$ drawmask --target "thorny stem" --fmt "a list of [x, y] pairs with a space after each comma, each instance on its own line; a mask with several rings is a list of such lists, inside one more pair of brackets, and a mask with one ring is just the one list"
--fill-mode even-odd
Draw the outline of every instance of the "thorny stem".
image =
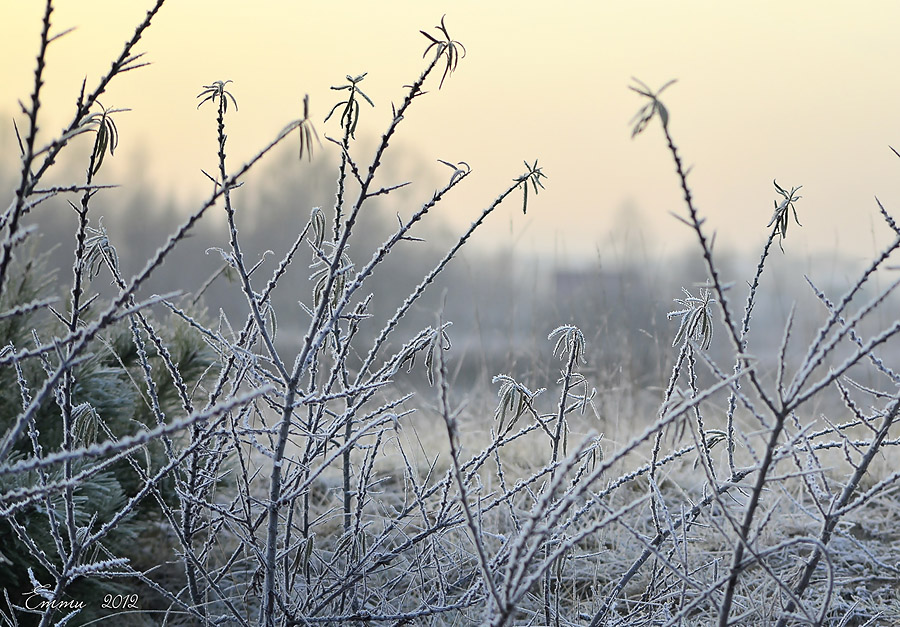
[[[754, 278], [750, 286], [741, 327], [739, 352], [743, 354], [746, 350], [751, 317], [755, 304], [760, 281], [771, 246], [779, 231], [777, 225], [770, 233], [759, 260]], [[737, 391], [740, 387], [740, 382], [736, 381], [734, 390], [730, 392], [727, 412], [726, 441], [728, 448], [727, 452], [729, 468], [729, 472], [734, 475], [736, 471], [734, 457], [735, 442], [734, 437], [734, 418], [737, 402]], [[736, 358], [734, 367], [734, 371], [740, 370], [742, 359]], [[780, 395], [780, 391], [776, 390], [776, 394]]]
[[52, 0], [47, 0], [44, 13], [42, 30], [40, 38], [40, 47], [37, 57], [37, 64], [34, 75], [34, 83], [31, 99], [31, 105], [26, 112], [29, 123], [29, 131], [26, 137], [25, 142], [19, 186], [16, 192], [15, 205], [7, 225], [8, 235], [3, 241], [0, 253], [0, 294], [4, 291], [6, 273], [11, 259], [15, 238], [27, 198], [33, 186], [32, 181], [31, 167], [35, 157], [34, 146], [38, 130], [37, 120], [41, 104], [40, 97], [43, 84], [43, 73], [45, 68], [47, 48], [51, 40], [49, 33], [51, 24], [50, 20], [53, 9]]
[[773, 413], [777, 413], [778, 409], [774, 402], [764, 390], [758, 380], [746, 357], [742, 356], [741, 345], [741, 340], [731, 314], [725, 292], [725, 288], [721, 280], [717, 266], [713, 262], [712, 251], [702, 227], [704, 220], [700, 219], [698, 212], [693, 203], [692, 196], [680, 156], [671, 136], [667, 125], [663, 125], [663, 129], [669, 150], [672, 155], [683, 194], [684, 199], [690, 215], [690, 224], [698, 238], [707, 271], [715, 289], [721, 308], [723, 320], [734, 347], [740, 357], [744, 368], [748, 368], [747, 372], [756, 392]]
[[[579, 351], [573, 347], [570, 351], [568, 361], [563, 374], [560, 396], [557, 412], [557, 424], [552, 443], [551, 463], [555, 464], [558, 460], [560, 440], [565, 436], [566, 424], [566, 406], [572, 378]], [[550, 623], [550, 605], [551, 569], [547, 568], [543, 577], [544, 593], [544, 604], [545, 622]], [[545, 556], [549, 553], [550, 547], [544, 546]], [[557, 468], [556, 472], [561, 472], [561, 468]], [[551, 476], [551, 485], [553, 484]]]
[[133, 55], [132, 51], [139, 42], [166, 0], [156, 0], [155, 4], [147, 11], [144, 19], [136, 28], [130, 40], [126, 42], [118, 58], [112, 62], [109, 72], [101, 78], [96, 88], [84, 98], [80, 98], [77, 105], [75, 114], [69, 124], [50, 145], [43, 150], [47, 155], [41, 165], [31, 178], [28, 190], [29, 195], [48, 168], [53, 165], [59, 153], [73, 135], [77, 133], [85, 118], [98, 99], [105, 91], [112, 80], [121, 73], [146, 65], [146, 63], [135, 63], [143, 53]]
[[778, 448], [778, 441], [784, 427], [787, 414], [778, 412], [775, 417], [775, 422], [770, 433], [762, 461], [759, 466], [756, 480], [744, 509], [744, 516], [738, 532], [740, 538], [734, 547], [730, 574], [719, 611], [718, 627], [727, 627], [734, 594], [741, 568], [745, 544], [749, 537], [750, 528], [753, 522], [758, 505], [768, 478], [768, 472]]
[[[77, 211], [79, 220], [76, 235], [75, 259], [73, 263], [73, 280], [71, 292], [71, 309], [67, 327], [70, 334], [74, 334], [79, 325], [82, 288], [82, 279], [85, 266], [85, 243], [87, 223], [88, 204], [93, 192], [89, 189], [93, 178], [96, 153], [92, 153], [86, 176], [86, 189], [82, 197], [81, 207]], [[69, 545], [69, 556], [60, 555], [66, 562], [62, 577], [57, 582], [58, 594], [62, 594], [68, 579], [65, 575], [80, 559], [83, 539], [79, 537], [75, 516], [75, 487], [73, 483], [73, 472], [72, 459], [68, 458], [63, 462], [63, 474], [66, 485], [64, 492], [65, 522]], [[62, 450], [69, 453], [74, 447], [73, 392], [75, 384], [75, 376], [72, 368], [67, 368], [63, 374], [61, 393], [62, 431], [63, 435]], [[66, 351], [66, 361], [71, 362], [75, 356], [69, 346]], [[48, 516], [55, 516], [55, 512], [49, 509]], [[46, 612], [44, 619], [48, 618], [52, 612]]]
[[[451, 415], [448, 398], [448, 387], [443, 345], [439, 340], [438, 353], [439, 366], [438, 368], [441, 415], [447, 428], [453, 472], [459, 491], [459, 501], [464, 511], [471, 538], [476, 547], [476, 551], [483, 581], [489, 592], [495, 606], [499, 610], [503, 610], [506, 605], [497, 589], [488, 561], [487, 555], [482, 541], [483, 535], [473, 516], [469, 503], [469, 499], [459, 463], [459, 452], [458, 448], [459, 436], [456, 418]], [[492, 613], [487, 611], [488, 617]]]
[[[678, 379], [680, 375], [683, 364], [688, 355], [690, 346], [686, 338], [681, 347], [668, 384], [664, 394], [663, 402], [661, 406], [663, 408], [667, 407], [671, 401], [676, 389]], [[656, 470], [664, 434], [663, 430], [659, 430], [656, 434], [649, 467], [649, 482], [651, 487], [655, 482]], [[662, 529], [659, 518], [657, 500], [651, 497], [650, 502], [651, 514], [655, 529], [659, 535]]]
[[[230, 233], [230, 244], [232, 249], [234, 265], [240, 278], [242, 288], [261, 338], [287, 390], [284, 408], [289, 426], [297, 380], [290, 376], [275, 347], [273, 339], [265, 325], [256, 295], [253, 292], [238, 240], [235, 213], [230, 194], [231, 188], [227, 177], [225, 148], [226, 140], [224, 118], [226, 103], [226, 95], [223, 91], [220, 95], [217, 115], [219, 171], [222, 182], [221, 186]], [[274, 586], [275, 544], [277, 537], [278, 506], [276, 502], [270, 502], [268, 506], [269, 526], [269, 540], [273, 542], [268, 548], [267, 555], [272, 561], [267, 561], [266, 576], [266, 592], [261, 617], [268, 624], [274, 624]], [[273, 469], [273, 486], [276, 474], [280, 479], [281, 469], [279, 456], [275, 461]], [[282, 457], [285, 441], [279, 448]], [[275, 539], [272, 538], [272, 529], [274, 523]]]
[[346, 176], [346, 171], [349, 157], [350, 125], [344, 125], [344, 135], [342, 141], [341, 159], [337, 181], [337, 187], [334, 212], [333, 227], [333, 233], [334, 241], [338, 241], [341, 231], [341, 222], [344, 203]]
[[[224, 91], [220, 94], [217, 118], [218, 158], [219, 175], [223, 183], [223, 192], [225, 207], [232, 236], [231, 243], [237, 268], [246, 294], [245, 280], [246, 276], [237, 242], [230, 195], [230, 187], [225, 187], [224, 183], [227, 179], [225, 147], [226, 142], [224, 116], [227, 100]], [[181, 523], [184, 548], [189, 553], [193, 553], [194, 504], [192, 499], [196, 491], [200, 460], [200, 453], [195, 451], [191, 457], [186, 487], [187, 493], [190, 497], [182, 500], [182, 510]], [[206, 616], [206, 605], [200, 595], [197, 583], [195, 568], [192, 560], [186, 559], [184, 563], [189, 593], [195, 606], [199, 608], [202, 614]], [[192, 433], [195, 440], [199, 434], [196, 427]], [[251, 295], [251, 306], [255, 302]]]
[[568, 361], [563, 375], [560, 395], [560, 399], [557, 410], [557, 423], [553, 441], [551, 460], [554, 464], [558, 459], [559, 449], [560, 442], [566, 428], [565, 421], [566, 405], [568, 397], [575, 365], [579, 354], [578, 350], [573, 348], [570, 352]]

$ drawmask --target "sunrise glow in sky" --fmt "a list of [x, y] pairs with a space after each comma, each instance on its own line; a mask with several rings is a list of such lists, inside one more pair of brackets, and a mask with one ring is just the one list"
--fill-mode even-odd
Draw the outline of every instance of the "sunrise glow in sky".
[[[308, 93], [319, 134], [340, 135], [336, 120], [322, 121], [340, 95], [328, 89], [349, 74], [369, 73], [363, 86], [377, 108], [363, 112], [358, 135], [363, 152], [386, 127], [392, 106], [424, 66], [425, 39], [418, 30], [433, 28], [445, 13], [448, 30], [469, 52], [439, 93], [436, 81], [412, 109], [395, 145], [408, 162], [427, 164], [437, 180], [447, 173], [435, 160], [467, 161], [476, 173], [447, 213], [454, 225], [465, 225], [523, 169], [523, 160], [539, 159], [548, 176], [547, 186], [524, 217], [515, 200], [493, 221], [477, 245], [498, 241], [568, 259], [611, 255], [611, 247], [639, 229], [654, 253], [683, 249], [689, 233], [668, 212], [683, 212], [677, 181], [658, 125], [632, 141], [628, 121], [643, 103], [627, 88], [633, 75], [655, 87], [677, 77], [664, 99], [671, 115], [670, 129], [691, 172], [696, 203], [718, 234], [718, 245], [754, 251], [764, 240], [775, 194], [772, 179], [786, 187], [804, 185], [799, 210], [803, 228], [791, 232], [789, 253], [803, 255], [837, 248], [850, 257], [867, 257], [889, 234], [876, 215], [875, 194], [900, 216], [900, 161], [887, 146], [900, 147], [900, 83], [894, 65], [900, 57], [900, 3], [651, 1], [638, 3], [578, 1], [549, 4], [529, 0], [484, 2], [363, 1], [329, 2], [190, 0], [165, 5], [139, 48], [153, 65], [122, 76], [101, 100], [106, 105], [133, 109], [118, 119], [122, 145], [107, 176], [122, 175], [136, 157], [161, 194], [196, 203], [210, 188], [199, 169], [211, 167], [213, 127], [209, 112], [195, 108], [203, 84], [230, 78], [241, 109], [229, 121], [231, 163], [241, 162], [302, 112], [302, 96]], [[55, 30], [78, 27], [49, 50], [44, 130], [54, 132], [66, 123], [84, 75], [90, 88], [116, 55], [151, 3], [137, 0], [59, 0], [53, 20]], [[0, 30], [0, 147], [8, 164], [17, 153], [11, 120], [30, 93], [43, 1], [4, 2]]]

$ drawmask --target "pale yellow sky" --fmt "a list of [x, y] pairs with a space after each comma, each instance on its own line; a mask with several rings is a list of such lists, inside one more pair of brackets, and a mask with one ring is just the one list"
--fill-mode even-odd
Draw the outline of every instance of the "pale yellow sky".
[[[641, 224], [655, 252], [681, 249], [689, 233], [668, 212], [683, 212], [677, 182], [658, 126], [632, 142], [628, 122], [642, 103], [627, 87], [633, 74], [655, 87], [674, 77], [680, 81], [666, 92], [673, 134], [688, 165], [697, 203], [718, 233], [719, 245], [755, 249], [763, 242], [775, 195], [771, 182], [805, 186], [799, 208], [803, 229], [792, 230], [786, 243], [790, 254], [803, 255], [836, 247], [854, 258], [872, 254], [876, 195], [900, 217], [900, 161], [887, 147], [900, 147], [900, 84], [893, 66], [900, 57], [900, 2], [866, 2], [864, 12], [847, 3], [814, 1], [778, 2], [561, 2], [554, 6], [529, 0], [483, 2], [367, 1], [318, 2], [210, 0], [169, 0], [139, 48], [153, 65], [121, 77], [101, 102], [134, 110], [118, 118], [122, 144], [109, 177], [122, 173], [130, 156], [144, 155], [147, 176], [163, 192], [191, 202], [209, 189], [199, 170], [212, 167], [212, 111], [196, 110], [196, 96], [211, 80], [230, 79], [241, 110], [229, 120], [230, 159], [241, 162], [299, 113], [303, 94], [309, 93], [319, 134], [339, 135], [335, 121], [321, 122], [340, 94], [328, 90], [347, 74], [369, 73], [363, 86], [378, 108], [363, 112], [358, 137], [371, 139], [384, 130], [391, 108], [423, 66], [424, 39], [417, 31], [437, 24], [444, 12], [450, 32], [469, 52], [439, 94], [435, 88], [412, 109], [395, 146], [414, 153], [416, 162], [466, 160], [476, 172], [467, 188], [449, 205], [451, 218], [463, 226], [523, 168], [522, 160], [539, 158], [550, 178], [525, 217], [513, 201], [476, 243], [517, 241], [521, 250], [556, 251], [562, 260], [584, 255], [615, 257], [610, 232], [621, 248], [624, 230]], [[50, 48], [44, 129], [57, 130], [67, 121], [83, 75], [91, 85], [106, 68], [151, 2], [147, 1], [60, 0], [54, 16], [55, 29], [79, 28]], [[0, 138], [6, 156], [16, 152], [9, 117], [29, 94], [43, 1], [7, 0], [0, 11], [0, 112], [4, 112]], [[887, 230], [877, 224], [874, 238], [883, 242]]]

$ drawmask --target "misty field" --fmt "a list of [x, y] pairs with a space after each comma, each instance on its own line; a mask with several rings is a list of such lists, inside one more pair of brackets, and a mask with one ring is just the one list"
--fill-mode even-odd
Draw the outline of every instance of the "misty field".
[[389, 122], [373, 146], [355, 138], [371, 121], [365, 74], [335, 77], [332, 103], [299, 103], [298, 114], [242, 164], [229, 157], [229, 122], [242, 114], [240, 86], [218, 76], [199, 86], [196, 103], [214, 135], [204, 176], [211, 192], [198, 207], [168, 208], [144, 183], [105, 177], [119, 142], [118, 109], [101, 105], [108, 84], [145, 64], [140, 42], [165, 0], [156, 0], [102, 78], [72, 96], [74, 114], [52, 138], [40, 133], [45, 64], [67, 44], [47, 0], [36, 50], [32, 93], [22, 95], [13, 123], [18, 153], [1, 162], [0, 187], [10, 201], [0, 216], [0, 611], [4, 625], [619, 625], [900, 625], [900, 468], [897, 258], [900, 228], [879, 200], [871, 209], [894, 240], [856, 268], [837, 258], [800, 270], [784, 257], [805, 217], [800, 183], [772, 182], [773, 205], [759, 210], [758, 255], [748, 260], [715, 248], [715, 229], [696, 205], [677, 135], [677, 113], [664, 105], [673, 81], [655, 89], [635, 79], [632, 136], [666, 151], [681, 189], [679, 211], [663, 218], [693, 235], [690, 254], [665, 260], [630, 255], [616, 264], [574, 269], [467, 246], [482, 224], [508, 212], [539, 212], [553, 195], [553, 167], [528, 154], [475, 210], [468, 229], [453, 233], [439, 216], [474, 170], [434, 152], [444, 178], [413, 186], [391, 146], [422, 98], [436, 98], [468, 61], [448, 15], [421, 31], [421, 74], [399, 77]]

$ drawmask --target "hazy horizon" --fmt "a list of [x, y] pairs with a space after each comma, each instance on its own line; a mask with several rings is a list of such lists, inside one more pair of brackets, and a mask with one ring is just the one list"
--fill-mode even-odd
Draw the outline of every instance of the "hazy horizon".
[[[802, 259], [836, 249], [849, 258], [868, 257], [891, 234], [879, 223], [875, 195], [894, 213], [900, 213], [900, 192], [893, 183], [900, 163], [887, 146], [900, 144], [900, 129], [893, 127], [900, 91], [885, 70], [900, 44], [890, 31], [900, 15], [900, 5], [869, 4], [865, 14], [843, 5], [757, 3], [752, 6], [700, 2], [624, 4], [573, 2], [548, 10], [535, 3], [454, 3], [451, 7], [409, 2], [298, 5], [281, 1], [251, 8], [246, 3], [197, 1], [164, 6], [138, 50], [153, 64], [119, 78], [100, 102], [133, 110], [117, 117], [122, 142], [102, 181], [121, 183], [135, 159], [154, 188], [188, 206], [207, 193], [209, 184], [199, 169], [213, 167], [214, 117], [210, 109], [196, 109], [196, 95], [213, 80], [230, 79], [241, 110], [229, 115], [229, 159], [240, 163], [301, 112], [303, 94], [310, 94], [312, 115], [324, 144], [319, 154], [334, 148], [324, 137], [338, 134], [336, 120], [322, 121], [341, 94], [328, 88], [345, 82], [344, 75], [369, 72], [362, 86], [377, 107], [364, 106], [358, 132], [361, 162], [386, 125], [393, 103], [421, 70], [426, 41], [418, 29], [432, 30], [445, 12], [448, 30], [469, 52], [438, 93], [436, 81], [410, 111], [395, 142], [398, 177], [437, 180], [447, 173], [436, 159], [470, 162], [475, 173], [446, 210], [451, 224], [464, 226], [523, 170], [523, 159], [538, 159], [548, 175], [547, 186], [523, 217], [518, 199], [513, 199], [474, 245], [484, 247], [495, 241], [567, 260], [590, 260], [611, 236], [632, 229], [657, 253], [690, 247], [690, 233], [668, 213], [683, 213], [681, 194], [657, 124], [632, 142], [628, 122], [642, 103], [627, 87], [633, 75], [656, 87], [674, 77], [679, 81], [665, 93], [673, 135], [688, 166], [697, 204], [718, 234], [718, 246], [750, 253], [762, 244], [775, 197], [772, 179], [784, 186], [804, 185], [798, 209], [803, 229], [792, 228], [785, 246]], [[94, 0], [61, 4], [53, 14], [53, 30], [77, 29], [50, 47], [45, 96], [44, 138], [63, 127], [85, 74], [89, 87], [106, 68], [149, 4]], [[29, 98], [42, 3], [16, 3], [6, 6], [0, 30], [0, 81], [5, 85], [1, 139], [6, 160], [17, 154], [10, 116], [17, 100]]]

